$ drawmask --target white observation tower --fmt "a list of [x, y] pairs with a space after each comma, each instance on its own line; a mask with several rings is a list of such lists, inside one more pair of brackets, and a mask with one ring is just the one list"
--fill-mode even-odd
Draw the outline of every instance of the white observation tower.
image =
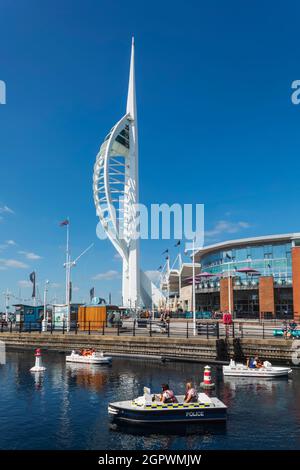
[[134, 236], [138, 228], [138, 216], [135, 205], [139, 203], [138, 165], [138, 135], [136, 101], [134, 51], [134, 40], [132, 40], [129, 82], [126, 113], [113, 127], [103, 142], [97, 155], [94, 168], [93, 187], [94, 200], [98, 217], [106, 233], [122, 259], [123, 263], [122, 284], [122, 305], [131, 308], [138, 308], [144, 305], [149, 307], [160, 293], [140, 269], [139, 238]]

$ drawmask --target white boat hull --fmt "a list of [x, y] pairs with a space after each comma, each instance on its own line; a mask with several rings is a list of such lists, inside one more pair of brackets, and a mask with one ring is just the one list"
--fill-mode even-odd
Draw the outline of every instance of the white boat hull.
[[256, 369], [257, 368], [249, 368], [240, 363], [235, 366], [223, 366], [223, 376], [240, 377], [268, 378], [287, 377], [292, 371], [292, 369], [288, 367], [264, 367]]
[[66, 362], [78, 363], [97, 364], [110, 364], [112, 360], [112, 358], [108, 356], [106, 356], [94, 354], [87, 356], [83, 356], [79, 354], [75, 353], [76, 354], [72, 353], [71, 355], [66, 356]]

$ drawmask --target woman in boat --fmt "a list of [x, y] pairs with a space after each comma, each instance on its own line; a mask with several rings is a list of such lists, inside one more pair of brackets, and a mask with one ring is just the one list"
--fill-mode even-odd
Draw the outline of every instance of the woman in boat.
[[169, 385], [167, 384], [162, 384], [162, 392], [159, 398], [159, 400], [163, 403], [177, 403], [177, 400], [173, 391], [169, 389]]
[[191, 382], [187, 382], [189, 383], [186, 383], [186, 392], [184, 400], [184, 403], [190, 403], [197, 402], [197, 393]]

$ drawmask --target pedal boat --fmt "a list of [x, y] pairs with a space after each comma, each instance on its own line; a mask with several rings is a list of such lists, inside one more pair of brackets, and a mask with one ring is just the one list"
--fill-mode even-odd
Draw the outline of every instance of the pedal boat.
[[173, 403], [165, 404], [158, 401], [152, 401], [152, 395], [146, 393], [142, 396], [132, 400], [110, 403], [108, 407], [108, 412], [111, 416], [113, 420], [144, 424], [147, 423], [180, 423], [203, 422], [224, 422], [227, 418], [227, 406], [215, 397], [210, 398], [204, 393], [198, 393], [198, 402], [192, 403], [184, 403], [184, 396], [177, 396], [178, 403]]
[[66, 362], [78, 363], [99, 364], [110, 364], [112, 360], [112, 358], [108, 356], [104, 356], [103, 352], [94, 352], [90, 354], [84, 355], [77, 353], [73, 350], [71, 354], [66, 356]]
[[293, 372], [290, 367], [278, 367], [272, 366], [271, 362], [265, 361], [262, 368], [250, 368], [243, 364], [239, 363], [235, 363], [235, 361], [231, 360], [229, 366], [223, 366], [223, 376], [240, 377], [249, 377], [270, 379], [275, 378], [282, 377], [286, 377]]

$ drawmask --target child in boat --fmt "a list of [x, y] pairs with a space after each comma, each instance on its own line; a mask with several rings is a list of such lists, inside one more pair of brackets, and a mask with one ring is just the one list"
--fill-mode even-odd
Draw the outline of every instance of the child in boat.
[[173, 391], [169, 389], [169, 385], [167, 384], [162, 384], [162, 392], [159, 398], [159, 400], [163, 403], [177, 403], [177, 400]]
[[191, 382], [187, 382], [189, 383], [186, 383], [186, 392], [184, 400], [184, 403], [190, 403], [197, 402], [197, 393]]

